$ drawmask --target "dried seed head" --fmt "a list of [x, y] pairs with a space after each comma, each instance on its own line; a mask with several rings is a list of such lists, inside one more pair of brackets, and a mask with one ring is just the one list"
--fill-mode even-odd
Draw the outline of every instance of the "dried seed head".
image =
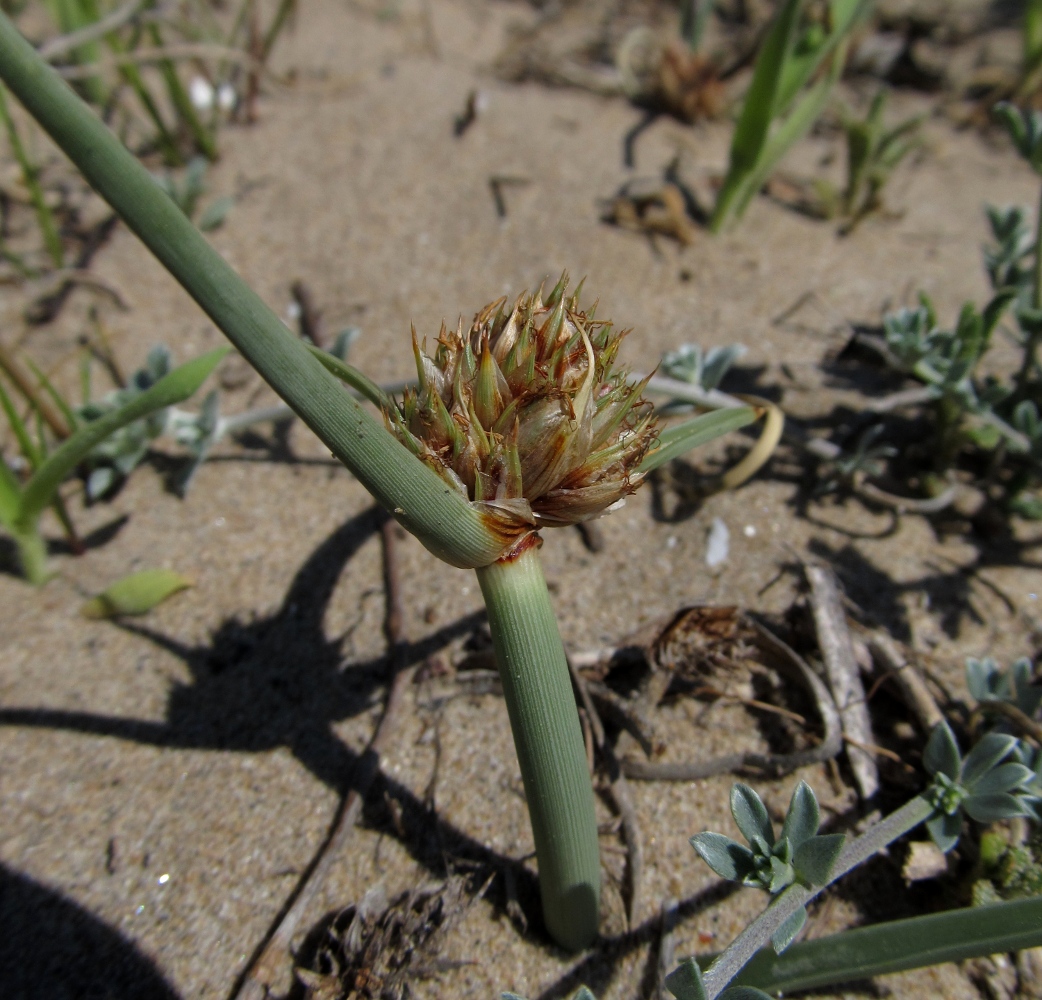
[[656, 426], [651, 405], [640, 397], [645, 383], [631, 384], [613, 365], [623, 333], [579, 309], [579, 290], [567, 297], [567, 274], [547, 296], [522, 294], [509, 310], [505, 297], [482, 309], [466, 331], [461, 321], [456, 332], [442, 327], [432, 357], [412, 334], [419, 386], [385, 414], [389, 426], [406, 445], [468, 499], [482, 507], [488, 523], [510, 546], [539, 527], [565, 525], [591, 519], [637, 488], [643, 478], [637, 467], [655, 440]]

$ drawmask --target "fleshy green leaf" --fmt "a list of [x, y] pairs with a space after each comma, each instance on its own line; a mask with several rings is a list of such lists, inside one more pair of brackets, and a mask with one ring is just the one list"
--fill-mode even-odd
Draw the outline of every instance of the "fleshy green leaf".
[[822, 886], [827, 885], [846, 838], [843, 834], [812, 836], [797, 846], [794, 854], [793, 865], [800, 879], [811, 886]]
[[814, 792], [805, 781], [800, 781], [792, 795], [782, 830], [782, 837], [787, 837], [794, 848], [798, 848], [800, 844], [816, 834], [820, 821], [820, 811]]
[[1031, 781], [1034, 776], [1032, 770], [1020, 763], [1010, 762], [997, 766], [986, 773], [973, 786], [972, 792], [974, 796], [1009, 792]]
[[977, 781], [1015, 750], [1017, 742], [1016, 738], [1010, 735], [990, 732], [983, 735], [967, 756], [963, 763], [961, 773], [961, 783], [969, 790], [973, 790]]
[[667, 989], [679, 1000], [708, 1000], [700, 969], [694, 958], [689, 958], [665, 978], [664, 982]]
[[946, 853], [952, 850], [958, 842], [962, 825], [962, 814], [960, 810], [951, 815], [940, 813], [929, 818], [925, 824], [930, 835], [937, 847]]
[[719, 1000], [774, 1000], [766, 993], [753, 987], [745, 986], [735, 986], [727, 989], [720, 995]]
[[1015, 796], [1008, 793], [993, 793], [989, 794], [975, 794], [967, 796], [963, 801], [963, 807], [968, 815], [977, 822], [988, 823], [1030, 815], [1030, 810]]
[[177, 592], [193, 585], [192, 581], [174, 571], [165, 569], [148, 569], [131, 574], [113, 584], [100, 594], [83, 605], [80, 613], [85, 617], [95, 619], [144, 614]]
[[771, 939], [772, 946], [777, 954], [781, 954], [792, 942], [802, 929], [807, 919], [807, 912], [805, 907], [800, 907], [784, 921], [774, 933]]
[[751, 845], [757, 836], [762, 837], [768, 846], [774, 843], [773, 828], [765, 806], [757, 793], [749, 786], [739, 782], [732, 786], [730, 797], [731, 812], [739, 829]]
[[942, 721], [932, 730], [923, 755], [923, 764], [931, 775], [942, 773], [954, 782], [960, 778], [961, 758], [957, 743], [947, 723]]
[[235, 204], [235, 199], [231, 196], [222, 196], [210, 203], [200, 217], [198, 224], [201, 231], [206, 232], [214, 230], [222, 225], [228, 213]]
[[755, 871], [754, 854], [746, 847], [721, 834], [712, 832], [703, 832], [690, 838], [691, 845], [713, 871], [726, 880], [744, 882], [747, 877]]
[[771, 881], [769, 890], [772, 894], [776, 894], [791, 885], [795, 879], [795, 873], [791, 864], [776, 856], [771, 856], [770, 860], [771, 868]]
[[581, 985], [571, 996], [570, 1000], [596, 1000], [595, 996], [587, 986]]

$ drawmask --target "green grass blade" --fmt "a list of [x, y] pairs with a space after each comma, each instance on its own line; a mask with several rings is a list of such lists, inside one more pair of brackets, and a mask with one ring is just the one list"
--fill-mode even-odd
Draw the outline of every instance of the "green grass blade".
[[18, 520], [20, 524], [26, 525], [34, 521], [51, 501], [60, 484], [97, 444], [122, 427], [163, 408], [185, 400], [195, 392], [229, 350], [221, 347], [175, 369], [149, 389], [125, 405], [92, 422], [83, 425], [62, 444], [36, 472], [24, 490]]
[[464, 497], [448, 489], [436, 472], [418, 460], [360, 404], [348, 396], [338, 382], [219, 255], [134, 158], [37, 55], [6, 16], [0, 14], [0, 77], [110, 204], [249, 361], [378, 500], [437, 555], [455, 565], [472, 567], [486, 564], [499, 556], [502, 548]]
[[725, 434], [754, 422], [757, 418], [757, 411], [751, 407], [731, 407], [710, 412], [668, 428], [659, 435], [659, 444], [645, 458], [640, 467], [640, 472], [647, 473], [667, 462]]
[[1030, 74], [1042, 64], [1042, 0], [1027, 0], [1025, 6], [1023, 28], [1023, 58], [1025, 75]]
[[777, 94], [777, 114], [784, 114], [798, 94], [807, 84], [818, 69], [841, 42], [845, 41], [849, 33], [871, 5], [871, 0], [831, 0], [829, 16], [830, 26], [828, 32], [817, 44], [803, 46], [795, 44], [783, 68]]
[[38, 367], [32, 359], [27, 357], [26, 362], [36, 376], [45, 392], [49, 395], [67, 422], [70, 430], [76, 430], [79, 420], [67, 402], [56, 389], [53, 384], [43, 371]]
[[21, 487], [16, 477], [1, 455], [0, 457], [0, 522], [10, 530], [18, 511], [21, 495]]
[[789, 992], [811, 989], [942, 963], [1042, 946], [1042, 896], [901, 920], [848, 931], [792, 946], [780, 956], [768, 948], [756, 955], [734, 982], [771, 991]]
[[733, 217], [740, 218], [752, 200], [789, 149], [809, 131], [826, 107], [833, 87], [841, 76], [846, 54], [846, 44], [834, 54], [829, 74], [818, 81], [806, 94], [775, 131], [769, 142], [761, 152], [760, 160], [746, 176], [734, 196], [730, 211]]
[[40, 463], [40, 455], [30, 436], [28, 429], [2, 384], [0, 382], [0, 404], [14, 433], [23, 456], [29, 463], [34, 471]]
[[14, 156], [18, 163], [34, 209], [46, 250], [56, 268], [62, 268], [64, 264], [64, 251], [58, 230], [39, 181], [39, 170], [30, 160], [9, 111], [4, 88], [0, 86], [0, 113]]
[[[169, 59], [161, 59], [157, 65], [166, 86], [169, 98], [174, 108], [191, 135], [198, 151], [210, 161], [216, 160], [217, 153], [214, 135], [201, 121], [192, 102], [179, 77], [174, 62]], [[163, 40], [158, 25], [149, 25], [149, 32], [153, 42], [157, 48], [163, 48]]]
[[734, 177], [737, 182], [745, 172], [753, 169], [768, 139], [772, 123], [779, 109], [779, 89], [786, 64], [790, 60], [803, 0], [786, 0], [763, 42], [755, 67], [752, 81], [743, 101], [742, 111], [735, 129], [730, 152], [730, 164], [726, 184]]

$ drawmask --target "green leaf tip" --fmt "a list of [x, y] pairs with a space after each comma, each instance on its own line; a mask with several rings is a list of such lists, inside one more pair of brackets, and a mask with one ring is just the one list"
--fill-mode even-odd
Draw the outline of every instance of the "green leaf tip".
[[87, 619], [102, 619], [145, 614], [176, 593], [193, 585], [193, 581], [172, 570], [164, 569], [147, 569], [129, 575], [112, 584], [100, 594], [85, 603], [81, 608], [81, 614]]
[[692, 957], [686, 960], [665, 978], [665, 986], [677, 1000], [707, 1000], [707, 993], [704, 985], [700, 968], [696, 960]]

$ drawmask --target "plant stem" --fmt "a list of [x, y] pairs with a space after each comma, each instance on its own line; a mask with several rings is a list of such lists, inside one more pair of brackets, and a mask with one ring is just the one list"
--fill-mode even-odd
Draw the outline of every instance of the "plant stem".
[[[708, 1000], [714, 1000], [739, 973], [756, 953], [770, 942], [772, 936], [785, 920], [819, 894], [826, 886], [809, 888], [799, 885], [791, 885], [718, 957], [703, 975]], [[934, 814], [934, 807], [921, 796], [917, 796], [862, 835], [845, 846], [838, 857], [829, 885]]]
[[[1042, 189], [1040, 189], [1039, 205], [1036, 214], [1036, 231], [1034, 253], [1032, 295], [1031, 303], [1034, 310], [1042, 310]], [[1037, 366], [1037, 353], [1039, 344], [1042, 339], [1042, 329], [1036, 328], [1027, 335], [1021, 367], [1016, 378], [1016, 395], [1024, 395], [1032, 369]]]
[[6, 16], [0, 13], [0, 77], [100, 193], [242, 353], [365, 487], [436, 555], [454, 565], [468, 567], [487, 564], [502, 554], [503, 542], [495, 537], [466, 499], [405, 448], [347, 392], [209, 244], [148, 173], [33, 50]]
[[27, 581], [34, 586], [39, 586], [46, 582], [50, 575], [47, 566], [47, 544], [39, 530], [37, 520], [29, 525], [12, 530], [12, 535], [16, 545], [20, 567]]
[[532, 546], [516, 557], [476, 570], [488, 611], [489, 623], [528, 803], [537, 856], [544, 918], [548, 932], [558, 944], [571, 951], [587, 947], [596, 936], [599, 916], [600, 862], [593, 794], [579, 719], [565, 656], [536, 547]]

